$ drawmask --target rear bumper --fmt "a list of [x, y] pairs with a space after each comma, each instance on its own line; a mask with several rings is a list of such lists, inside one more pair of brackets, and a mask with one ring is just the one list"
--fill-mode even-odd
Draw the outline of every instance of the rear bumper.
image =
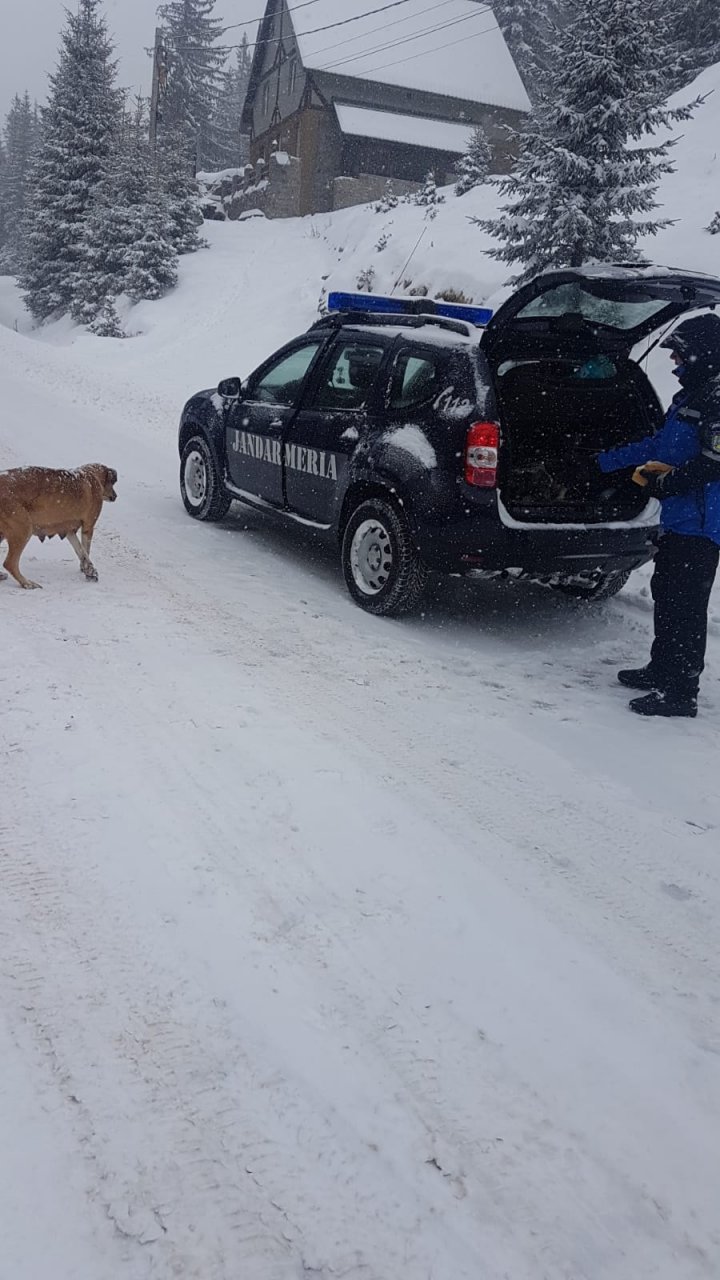
[[422, 557], [430, 567], [445, 572], [498, 571], [516, 569], [532, 575], [570, 577], [629, 570], [638, 567], [653, 558], [655, 529], [653, 525], [567, 527], [509, 526], [503, 523], [496, 501], [456, 522], [419, 530], [419, 544]]

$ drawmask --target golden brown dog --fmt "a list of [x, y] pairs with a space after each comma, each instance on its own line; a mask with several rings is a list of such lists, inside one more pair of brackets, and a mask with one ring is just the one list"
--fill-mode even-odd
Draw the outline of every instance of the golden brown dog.
[[72, 471], [29, 467], [0, 472], [0, 540], [5, 539], [9, 547], [4, 567], [22, 588], [31, 589], [40, 585], [25, 578], [20, 569], [20, 557], [33, 534], [41, 539], [57, 536], [68, 539], [79, 559], [81, 570], [88, 580], [97, 581], [98, 575], [90, 559], [90, 552], [94, 530], [104, 502], [114, 502], [117, 497], [114, 487], [118, 479], [116, 471], [102, 464], [90, 464]]

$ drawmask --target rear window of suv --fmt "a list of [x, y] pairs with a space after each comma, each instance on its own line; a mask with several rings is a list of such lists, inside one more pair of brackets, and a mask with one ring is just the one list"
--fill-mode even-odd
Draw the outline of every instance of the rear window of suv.
[[440, 387], [440, 371], [443, 363], [448, 363], [440, 357], [434, 358], [430, 354], [405, 350], [400, 353], [396, 360], [392, 375], [389, 405], [390, 409], [406, 409], [422, 404], [438, 394]]
[[568, 283], [543, 294], [532, 301], [517, 314], [517, 320], [569, 317], [574, 315], [592, 323], [629, 332], [667, 307], [667, 299], [646, 298], [626, 301], [596, 296], [574, 283]]

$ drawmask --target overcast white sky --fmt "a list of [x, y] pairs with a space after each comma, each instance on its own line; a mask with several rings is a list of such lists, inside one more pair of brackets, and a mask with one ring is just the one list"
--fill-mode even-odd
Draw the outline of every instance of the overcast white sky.
[[[27, 89], [40, 100], [44, 100], [48, 72], [54, 70], [59, 32], [64, 22], [64, 8], [73, 6], [73, 0], [0, 0], [0, 114], [4, 116], [12, 96]], [[116, 40], [121, 84], [149, 91], [150, 61], [143, 50], [152, 44], [156, 22], [157, 0], [104, 0], [109, 28]], [[217, 0], [217, 14], [228, 24], [257, 18], [265, 9], [265, 0]]]

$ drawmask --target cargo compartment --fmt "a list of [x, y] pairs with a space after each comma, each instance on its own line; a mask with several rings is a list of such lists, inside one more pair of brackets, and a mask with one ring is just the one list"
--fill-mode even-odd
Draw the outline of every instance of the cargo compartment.
[[507, 361], [496, 370], [495, 381], [502, 426], [499, 484], [502, 499], [511, 516], [518, 521], [591, 524], [632, 520], [643, 510], [648, 501], [627, 472], [609, 476], [601, 474], [595, 456], [603, 450], [655, 432], [662, 419], [659, 403], [643, 371], [630, 360], [601, 354], [582, 361], [543, 360]]

